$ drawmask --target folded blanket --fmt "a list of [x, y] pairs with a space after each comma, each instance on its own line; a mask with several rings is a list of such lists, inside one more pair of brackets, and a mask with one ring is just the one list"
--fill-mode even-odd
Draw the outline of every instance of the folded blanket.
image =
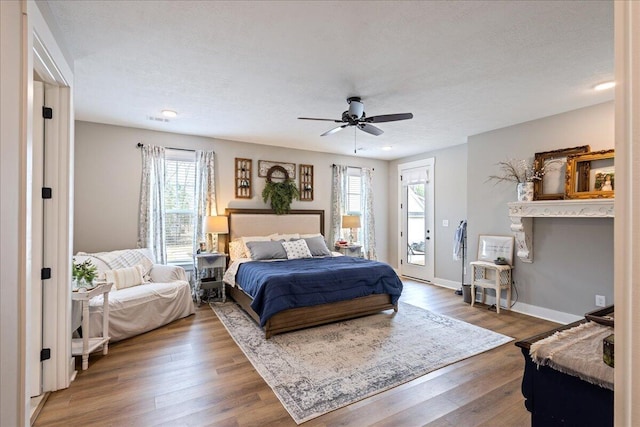
[[603, 339], [613, 333], [613, 328], [592, 322], [587, 322], [578, 326], [565, 330], [557, 332], [549, 337], [533, 343], [530, 348], [530, 355], [534, 363], [543, 366], [548, 366], [559, 371], [607, 389], [613, 390], [614, 380], [614, 369], [603, 362]]

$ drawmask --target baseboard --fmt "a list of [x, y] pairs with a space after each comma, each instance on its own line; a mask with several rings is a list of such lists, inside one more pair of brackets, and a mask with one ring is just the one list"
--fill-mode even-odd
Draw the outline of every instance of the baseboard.
[[76, 357], [72, 356], [69, 361], [69, 372], [70, 374], [69, 383], [73, 382], [75, 380], [77, 373], [76, 369], [75, 368], [75, 358]]
[[512, 310], [516, 312], [547, 320], [558, 323], [565, 324], [571, 323], [580, 320], [584, 319], [584, 316], [580, 316], [568, 313], [558, 311], [542, 307], [532, 305], [524, 303], [516, 302]]
[[449, 279], [434, 278], [432, 282], [431, 283], [437, 286], [443, 287], [445, 288], [457, 290], [461, 288], [461, 284], [456, 281], [448, 280]]
[[49, 396], [50, 396], [50, 392], [46, 392], [38, 396], [30, 398], [30, 425], [34, 424]]
[[[516, 302], [511, 309], [511, 311], [561, 324], [568, 324], [583, 319], [584, 317], [554, 310], [519, 302]], [[486, 304], [491, 305], [495, 304], [496, 300], [495, 296], [486, 295]], [[501, 311], [507, 307], [507, 303], [506, 299], [501, 298]]]
[[[461, 288], [460, 284], [456, 281], [452, 281], [447, 279], [435, 278], [432, 280], [426, 280], [428, 279], [423, 280], [411, 277], [405, 276], [408, 279], [419, 282], [426, 283], [445, 288], [457, 290]], [[396, 273], [400, 276], [398, 272]]]
[[[516, 302], [511, 309], [512, 311], [549, 321], [561, 324], [567, 324], [584, 318], [585, 317], [572, 314], [519, 302]], [[433, 281], [425, 281], [428, 283], [441, 287], [455, 290], [460, 289], [461, 286], [459, 282], [446, 279], [434, 278]], [[494, 305], [496, 301], [495, 296], [487, 294], [485, 300], [487, 305]], [[501, 298], [501, 310], [508, 306], [506, 299]], [[479, 302], [478, 290], [476, 293], [476, 302]]]

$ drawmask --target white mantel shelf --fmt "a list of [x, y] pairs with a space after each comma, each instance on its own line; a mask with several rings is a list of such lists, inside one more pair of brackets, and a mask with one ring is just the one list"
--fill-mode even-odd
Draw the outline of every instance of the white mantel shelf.
[[512, 223], [511, 229], [515, 235], [517, 255], [523, 262], [533, 263], [533, 217], [582, 218], [614, 218], [614, 199], [575, 199], [573, 200], [563, 200], [516, 202], [508, 203], [509, 215]]

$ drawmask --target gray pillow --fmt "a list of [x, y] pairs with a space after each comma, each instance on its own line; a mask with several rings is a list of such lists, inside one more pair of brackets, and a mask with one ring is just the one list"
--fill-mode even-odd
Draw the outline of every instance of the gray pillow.
[[303, 238], [306, 242], [313, 257], [314, 256], [330, 256], [331, 254], [322, 236], [314, 236], [316, 237]]
[[245, 243], [248, 249], [252, 260], [286, 259], [287, 259], [287, 255], [281, 242], [277, 241], [254, 241]]

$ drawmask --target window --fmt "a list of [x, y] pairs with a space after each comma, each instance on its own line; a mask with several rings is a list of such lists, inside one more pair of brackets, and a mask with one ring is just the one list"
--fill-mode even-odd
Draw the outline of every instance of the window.
[[348, 215], [360, 215], [362, 210], [361, 206], [362, 194], [362, 183], [361, 170], [358, 168], [353, 168], [349, 167], [347, 170], [347, 207], [346, 207]]
[[195, 152], [166, 149], [165, 155], [165, 223], [167, 262], [173, 263], [192, 261], [195, 212], [195, 185], [196, 181], [195, 172]]

